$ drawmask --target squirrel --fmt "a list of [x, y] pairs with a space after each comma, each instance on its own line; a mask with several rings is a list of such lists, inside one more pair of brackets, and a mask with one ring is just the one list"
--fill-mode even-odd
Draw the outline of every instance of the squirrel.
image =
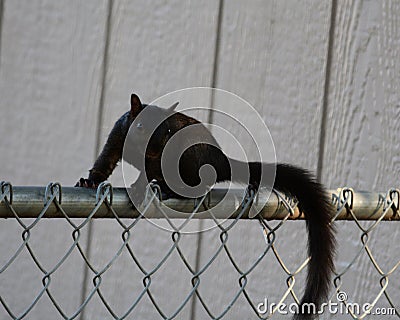
[[[193, 126], [194, 132], [184, 135], [187, 140], [199, 135], [202, 142], [192, 144], [190, 148], [185, 149], [177, 161], [180, 177], [187, 186], [194, 187], [200, 184], [199, 169], [206, 164], [211, 165], [215, 169], [216, 182], [230, 181], [246, 183], [257, 191], [264, 173], [276, 169], [273, 189], [294, 196], [298, 201], [298, 207], [305, 216], [308, 233], [308, 254], [311, 258], [309, 262], [306, 288], [300, 304], [300, 311], [302, 305], [313, 303], [317, 311], [328, 295], [330, 286], [330, 278], [334, 270], [335, 236], [335, 229], [331, 222], [333, 215], [333, 209], [325, 188], [313, 176], [309, 171], [289, 164], [279, 163], [275, 165], [258, 162], [243, 162], [228, 158], [221, 149], [209, 130], [199, 121], [182, 113], [173, 111], [176, 104], [169, 109], [143, 104], [136, 94], [131, 94], [131, 109], [120, 117], [115, 124], [101, 152], [89, 173], [88, 178], [81, 178], [76, 185], [78, 187], [95, 188], [109, 177], [119, 162], [123, 158], [124, 147], [131, 147], [127, 161], [141, 171], [138, 181], [145, 184], [155, 179], [164, 195], [168, 197], [183, 197], [168, 185], [162, 172], [161, 167], [163, 149], [172, 137], [181, 130]], [[160, 115], [160, 125], [145, 139], [139, 140], [146, 123], [136, 121], [143, 110], [149, 110], [151, 117]], [[312, 319], [316, 316], [304, 310], [295, 315], [295, 319]], [[234, 177], [230, 167], [237, 168], [241, 172], [246, 169], [250, 175], [240, 174]], [[133, 130], [134, 141], [130, 141], [128, 136], [131, 126]]]

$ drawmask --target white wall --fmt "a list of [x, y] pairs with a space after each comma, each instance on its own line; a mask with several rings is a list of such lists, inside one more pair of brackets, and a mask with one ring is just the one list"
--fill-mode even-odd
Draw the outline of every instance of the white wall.
[[[388, 1], [341, 1], [333, 8], [330, 1], [223, 1], [222, 12], [218, 1], [41, 1], [21, 1], [3, 0], [0, 61], [0, 178], [16, 185], [44, 185], [51, 181], [59, 181], [64, 185], [73, 185], [79, 177], [86, 174], [115, 120], [128, 109], [130, 92], [136, 92], [146, 102], [171, 91], [192, 86], [214, 86], [237, 93], [257, 109], [270, 129], [280, 161], [293, 163], [315, 171], [330, 189], [349, 185], [357, 190], [382, 191], [398, 186], [400, 167], [399, 145], [400, 141], [400, 3]], [[19, 315], [40, 290], [42, 276], [25, 250], [1, 276], [0, 294], [14, 312]], [[125, 253], [103, 277], [102, 291], [119, 316], [126, 311], [141, 286], [141, 273]], [[91, 291], [93, 274], [84, 280], [84, 264], [78, 252], [74, 253], [54, 276], [50, 289], [66, 314], [71, 315], [81, 303], [82, 293]], [[151, 291], [167, 315], [171, 314], [190, 290], [190, 274], [175, 254], [154, 277]], [[221, 255], [203, 276], [200, 291], [214, 314], [221, 313], [238, 289], [238, 276], [225, 255]], [[31, 245], [45, 267], [51, 269], [72, 243], [71, 229], [65, 221], [42, 221], [32, 230]], [[82, 232], [82, 245], [86, 250], [90, 243], [90, 260], [99, 269], [113, 256], [121, 242], [121, 230], [116, 221], [96, 221]], [[266, 296], [275, 301], [284, 293], [286, 277], [273, 255], [268, 256], [249, 278], [248, 291], [254, 302], [259, 302]], [[152, 268], [172, 244], [170, 235], [142, 221], [135, 229], [132, 245], [145, 268]], [[370, 302], [379, 291], [379, 276], [364, 252], [361, 258], [343, 278], [344, 288], [353, 301]], [[230, 233], [229, 244], [238, 264], [245, 268], [263, 251], [263, 242], [258, 223], [241, 222]], [[370, 238], [371, 250], [384, 271], [398, 263], [400, 247], [398, 222], [380, 224]], [[303, 222], [287, 222], [278, 234], [278, 249], [289, 266], [294, 269], [304, 257], [306, 238]], [[359, 230], [353, 222], [338, 222], [338, 249], [337, 267], [340, 271], [350, 262], [361, 246]], [[220, 243], [216, 231], [202, 234], [202, 252], [197, 252], [199, 240], [197, 236], [185, 237], [182, 248], [193, 266], [198, 254], [200, 266], [204, 265]], [[21, 227], [10, 219], [0, 223], [0, 265], [4, 264], [21, 243]], [[26, 319], [60, 319], [60, 315], [45, 295]], [[88, 305], [82, 319], [107, 319], [112, 317], [96, 295]], [[242, 295], [225, 318], [255, 318]], [[207, 319], [206, 313], [198, 302], [193, 308], [189, 302], [177, 319]], [[158, 314], [147, 297], [141, 303], [134, 318], [155, 319]], [[398, 269], [390, 278], [389, 292], [394, 302], [400, 301], [399, 274]], [[123, 185], [119, 167], [110, 181], [115, 185]], [[301, 293], [304, 277], [303, 271], [295, 288]], [[218, 22], [221, 27], [217, 53], [216, 44]], [[0, 318], [8, 319], [6, 311], [0, 307]], [[388, 306], [383, 297], [377, 305]]]

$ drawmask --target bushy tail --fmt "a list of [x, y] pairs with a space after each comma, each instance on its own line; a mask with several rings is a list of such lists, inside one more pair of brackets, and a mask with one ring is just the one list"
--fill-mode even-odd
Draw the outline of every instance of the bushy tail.
[[[280, 191], [288, 193], [296, 197], [299, 202], [299, 208], [305, 215], [308, 232], [308, 253], [311, 258], [308, 267], [307, 285], [300, 307], [305, 303], [312, 303], [316, 305], [317, 310], [323, 301], [327, 299], [330, 285], [330, 278], [334, 268], [335, 238], [333, 225], [330, 224], [333, 213], [333, 209], [326, 191], [322, 185], [316, 181], [308, 171], [300, 168], [285, 164], [278, 164], [276, 170], [276, 175], [274, 188]], [[311, 319], [314, 317], [301, 312], [294, 319]]]
[[[276, 164], [276, 170], [275, 181], [273, 187], [277, 190], [295, 196], [299, 202], [298, 207], [305, 215], [308, 234], [308, 254], [311, 258], [308, 268], [307, 282], [305, 292], [301, 301], [300, 312], [304, 303], [312, 303], [317, 311], [323, 301], [327, 299], [330, 285], [330, 279], [334, 269], [334, 265], [333, 260], [335, 252], [335, 242], [334, 227], [330, 224], [334, 211], [327, 193], [323, 186], [317, 182], [311, 173], [301, 168], [286, 164]], [[233, 159], [229, 159], [232, 170], [236, 172], [236, 177], [231, 176], [229, 172], [229, 168], [220, 175], [219, 179], [220, 181], [232, 179], [240, 182], [249, 183], [256, 187], [260, 184], [261, 177], [263, 177], [262, 184], [267, 185], [272, 181], [275, 165], [257, 162], [253, 162], [247, 163]], [[307, 313], [308, 308], [304, 308], [306, 312], [301, 312], [295, 316], [295, 319], [314, 319], [313, 315]], [[245, 172], [249, 171], [249, 175]]]

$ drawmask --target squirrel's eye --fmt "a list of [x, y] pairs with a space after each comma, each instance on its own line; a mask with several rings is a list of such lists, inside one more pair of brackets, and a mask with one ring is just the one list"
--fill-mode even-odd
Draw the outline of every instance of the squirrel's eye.
[[171, 133], [171, 129], [168, 129], [168, 133]]

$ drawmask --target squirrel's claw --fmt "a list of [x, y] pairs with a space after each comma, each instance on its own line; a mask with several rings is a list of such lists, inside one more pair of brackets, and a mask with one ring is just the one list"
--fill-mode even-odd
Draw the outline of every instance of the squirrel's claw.
[[75, 187], [78, 187], [89, 188], [95, 189], [99, 186], [95, 182], [89, 179], [81, 178], [80, 179], [75, 185]]

